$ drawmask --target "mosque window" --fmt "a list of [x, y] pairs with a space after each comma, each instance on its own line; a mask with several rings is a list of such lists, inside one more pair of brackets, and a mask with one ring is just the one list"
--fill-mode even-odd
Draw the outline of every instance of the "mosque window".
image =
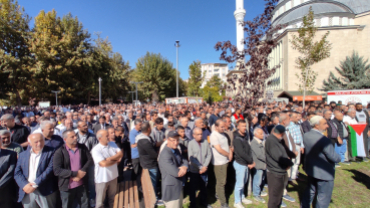
[[339, 20], [339, 25], [342, 26], [342, 17], [340, 17]]
[[329, 17], [329, 26], [333, 26], [333, 17]]
[[317, 27], [321, 27], [321, 19], [319, 18], [314, 20], [316, 21], [315, 22]]

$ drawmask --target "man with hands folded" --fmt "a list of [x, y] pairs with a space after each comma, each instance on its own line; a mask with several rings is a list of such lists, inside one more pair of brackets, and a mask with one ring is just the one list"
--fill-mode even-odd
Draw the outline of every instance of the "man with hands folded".
[[19, 155], [14, 175], [15, 180], [19, 187], [19, 193], [18, 202], [22, 202], [24, 208], [52, 208], [56, 207], [57, 195], [57, 186], [56, 179], [53, 172], [53, 157], [55, 149], [47, 146], [45, 146], [45, 139], [41, 133], [36, 133], [29, 135], [28, 140], [30, 147]]
[[107, 194], [108, 199], [109, 207], [110, 208], [114, 207], [113, 206], [115, 194], [117, 193], [117, 184], [118, 170], [117, 165], [121, 160], [123, 156], [121, 149], [116, 146], [112, 146], [110, 143], [107, 130], [99, 130], [96, 135], [96, 136], [99, 141], [99, 143], [92, 148], [91, 153], [95, 166], [95, 176], [96, 198], [96, 208], [104, 208], [104, 201]]
[[162, 177], [162, 199], [166, 207], [171, 208], [181, 208], [183, 199], [183, 177], [187, 174], [188, 164], [187, 158], [183, 158], [182, 154], [178, 148], [179, 142], [179, 134], [175, 131], [171, 131], [168, 135], [167, 144], [160, 153], [158, 162]]
[[[53, 167], [54, 173], [58, 178], [58, 184], [62, 201], [63, 208], [72, 208], [77, 207], [77, 204], [82, 208], [89, 208], [87, 192], [88, 184], [88, 177], [86, 176], [86, 172], [89, 167], [93, 165], [93, 161], [90, 153], [85, 145], [77, 143], [77, 138], [76, 133], [72, 130], [67, 130], [63, 132], [63, 139], [65, 143], [61, 148], [57, 149], [54, 155], [53, 163]], [[76, 199], [77, 203], [73, 203]]]

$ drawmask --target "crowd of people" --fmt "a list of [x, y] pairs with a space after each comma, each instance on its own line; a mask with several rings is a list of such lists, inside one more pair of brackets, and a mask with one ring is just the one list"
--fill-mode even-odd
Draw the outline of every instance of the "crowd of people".
[[[225, 185], [230, 181], [235, 181], [233, 207], [241, 208], [254, 202], [266, 203], [269, 208], [286, 207], [284, 200], [294, 202], [298, 200], [290, 196], [287, 190], [288, 185], [296, 185], [299, 181], [306, 180], [307, 186], [299, 202], [303, 208], [309, 208], [315, 199], [316, 207], [329, 207], [334, 184], [335, 169], [343, 165], [350, 165], [353, 161], [368, 162], [370, 141], [368, 142], [370, 123], [369, 113], [361, 103], [344, 105], [335, 103], [312, 103], [303, 108], [301, 103], [283, 102], [260, 103], [247, 108], [240, 102], [226, 101], [212, 104], [146, 104], [134, 106], [133, 104], [107, 104], [100, 106], [56, 106], [44, 109], [30, 107], [1, 109], [0, 148], [0, 208], [22, 207], [27, 208], [61, 207], [65, 208], [112, 207], [119, 183], [125, 180], [125, 171], [131, 172], [130, 180], [136, 180], [142, 198], [141, 176], [143, 169], [148, 170], [156, 198], [156, 205], [163, 205], [169, 208], [179, 208], [183, 206], [183, 195], [189, 195], [190, 207], [213, 207], [207, 203], [210, 197], [209, 186], [214, 187], [216, 197], [223, 208], [229, 207], [225, 192]], [[366, 157], [355, 157], [349, 147], [351, 138], [348, 124], [366, 123], [363, 139], [366, 152]], [[215, 184], [208, 184], [208, 179], [211, 174], [215, 179]], [[298, 171], [301, 164], [307, 176], [306, 178]], [[254, 195], [252, 200], [246, 198], [246, 194]], [[230, 180], [230, 170], [236, 178]], [[269, 196], [267, 203], [264, 196]]]

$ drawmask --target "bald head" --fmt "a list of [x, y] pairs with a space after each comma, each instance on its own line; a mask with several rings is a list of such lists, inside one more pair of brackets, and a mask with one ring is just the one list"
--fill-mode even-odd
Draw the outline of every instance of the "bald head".
[[339, 111], [335, 111], [334, 115], [335, 117], [338, 121], [342, 121], [343, 119], [343, 113], [342, 113]]
[[202, 138], [202, 136], [203, 132], [201, 128], [196, 127], [196, 128], [193, 129], [193, 137], [197, 142], [201, 142]]
[[33, 152], [37, 153], [42, 150], [42, 147], [43, 149], [45, 143], [44, 136], [40, 133], [34, 133], [28, 136], [28, 138], [29, 145], [30, 145], [33, 151]]

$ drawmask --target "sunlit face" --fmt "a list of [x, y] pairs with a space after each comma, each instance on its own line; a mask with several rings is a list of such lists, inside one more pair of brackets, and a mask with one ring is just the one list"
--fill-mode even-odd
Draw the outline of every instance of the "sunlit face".
[[40, 134], [31, 134], [28, 139], [29, 144], [32, 148], [32, 150], [36, 152], [41, 151], [41, 150], [44, 146], [45, 142], [44, 137]]
[[9, 129], [14, 127], [15, 125], [15, 120], [13, 119], [6, 119], [8, 120], [3, 119], [2, 122], [2, 126], [5, 127]]
[[111, 128], [108, 130], [109, 140], [110, 141], [115, 141], [115, 132], [113, 128]]
[[5, 134], [1, 136], [0, 137], [2, 141], [2, 146], [6, 147], [10, 145], [11, 141], [11, 135], [9, 134]]
[[226, 128], [226, 123], [224, 121], [220, 121], [218, 126], [215, 126], [217, 132], [218, 131], [220, 133], [224, 133], [225, 129], [226, 130], [225, 126]]
[[180, 129], [177, 131], [181, 138], [184, 138], [185, 136], [185, 130], [181, 129]]
[[109, 142], [108, 131], [104, 130], [99, 130], [97, 134], [101, 133], [101, 137], [99, 138], [98, 139], [101, 144], [105, 146], [107, 146]]
[[245, 133], [247, 129], [247, 124], [245, 123], [239, 123], [237, 127], [237, 128], [239, 131], [240, 132]]
[[195, 129], [193, 132], [193, 136], [194, 138], [197, 142], [201, 142], [202, 138], [202, 131], [199, 129]]
[[54, 125], [51, 124], [47, 124], [42, 130], [44, 137], [49, 138], [54, 134]]
[[77, 143], [77, 137], [75, 132], [71, 131], [72, 132], [67, 133], [66, 138], [63, 138], [66, 144], [70, 145], [71, 146], [75, 146]]
[[176, 149], [179, 143], [179, 137], [174, 137], [176, 138], [168, 138], [167, 141], [167, 146], [172, 149]]

